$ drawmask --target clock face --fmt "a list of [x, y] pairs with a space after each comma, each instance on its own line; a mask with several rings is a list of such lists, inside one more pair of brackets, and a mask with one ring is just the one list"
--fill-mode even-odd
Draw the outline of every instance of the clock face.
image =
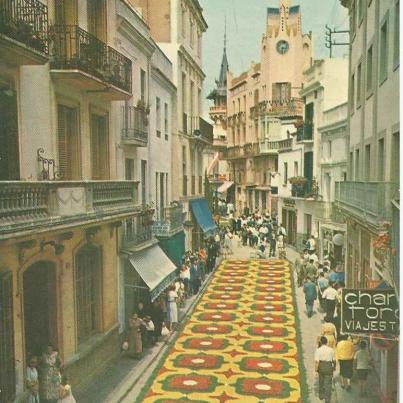
[[284, 40], [280, 40], [277, 44], [276, 46], [278, 53], [283, 54], [284, 54], [288, 51], [289, 47], [289, 46], [288, 42]]

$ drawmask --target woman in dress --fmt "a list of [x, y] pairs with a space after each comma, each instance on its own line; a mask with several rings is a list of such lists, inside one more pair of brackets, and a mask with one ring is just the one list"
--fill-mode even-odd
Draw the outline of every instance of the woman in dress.
[[171, 286], [168, 291], [167, 298], [168, 318], [170, 330], [174, 330], [175, 327], [178, 322], [178, 313], [177, 300], [178, 296], [175, 290], [175, 286]]
[[29, 395], [27, 403], [40, 403], [39, 392], [38, 372], [37, 369], [38, 359], [34, 356], [30, 358], [26, 374], [26, 385], [29, 391]]
[[56, 403], [59, 397], [59, 391], [61, 380], [60, 370], [62, 366], [58, 351], [52, 346], [54, 345], [49, 344], [46, 350], [43, 354], [41, 358], [40, 368], [39, 385], [40, 395], [42, 403]]
[[72, 393], [71, 386], [67, 377], [63, 375], [59, 391], [59, 398], [58, 403], [76, 403], [76, 401]]
[[141, 334], [141, 328], [146, 325], [143, 320], [139, 318], [137, 313], [134, 313], [129, 320], [128, 346], [128, 353], [130, 357], [138, 359], [142, 353], [143, 349]]

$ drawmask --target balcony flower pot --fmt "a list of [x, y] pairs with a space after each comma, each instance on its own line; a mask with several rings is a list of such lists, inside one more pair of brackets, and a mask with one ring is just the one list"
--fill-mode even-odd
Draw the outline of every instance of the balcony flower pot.
[[296, 176], [298, 177], [293, 177], [289, 178], [289, 181], [291, 185], [298, 185], [303, 187], [305, 184], [307, 180], [306, 178], [301, 176]]
[[294, 124], [294, 125], [296, 129], [300, 129], [303, 128], [304, 122], [302, 119], [297, 120]]

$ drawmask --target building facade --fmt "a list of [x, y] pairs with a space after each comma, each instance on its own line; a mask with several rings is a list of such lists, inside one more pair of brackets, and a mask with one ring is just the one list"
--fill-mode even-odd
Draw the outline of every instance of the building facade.
[[204, 238], [213, 232], [213, 225], [209, 229], [200, 224], [193, 212], [192, 205], [204, 204], [199, 206], [205, 216], [209, 215], [211, 224], [211, 213], [205, 210], [204, 197], [204, 177], [207, 166], [207, 159], [204, 154], [206, 150], [212, 146], [213, 140], [213, 127], [202, 118], [202, 92], [205, 75], [202, 69], [202, 36], [208, 27], [203, 15], [203, 11], [197, 0], [174, 0], [170, 1], [146, 0], [132, 0], [141, 11], [150, 28], [151, 34], [154, 39], [173, 64], [173, 82], [177, 88], [176, 125], [177, 130], [173, 135], [172, 198], [180, 201], [186, 214], [185, 227], [185, 243], [186, 249], [197, 249], [203, 244]]
[[281, 0], [278, 8], [268, 8], [266, 32], [263, 36], [261, 46], [261, 63], [252, 64], [249, 70], [236, 77], [229, 73], [228, 78], [227, 107], [228, 124], [227, 135], [228, 146], [224, 156], [227, 161], [230, 180], [236, 182], [235, 193], [236, 209], [241, 212], [246, 208], [250, 211], [257, 209], [270, 211], [274, 216], [277, 212], [276, 203], [278, 190], [271, 180], [278, 171], [278, 154], [277, 141], [286, 138], [293, 129], [296, 121], [302, 119], [303, 103], [298, 94], [303, 82], [303, 71], [311, 65], [312, 46], [310, 34], [303, 34], [301, 26], [301, 11], [299, 6], [292, 6], [291, 1]]
[[[342, 176], [333, 167], [345, 163], [346, 147], [345, 143], [346, 131], [346, 116], [342, 116], [343, 110], [339, 105], [345, 103], [347, 99], [348, 60], [340, 59], [327, 59], [325, 60], [316, 60], [311, 67], [304, 72], [303, 87], [300, 94], [304, 102], [304, 119], [297, 123], [297, 130], [293, 132], [294, 141], [291, 148], [282, 151], [279, 155], [279, 177], [283, 181], [279, 193], [279, 216], [287, 231], [290, 244], [302, 250], [307, 239], [312, 235], [317, 239], [319, 252], [323, 252], [324, 248], [329, 249], [329, 231], [323, 232], [321, 226], [332, 221], [332, 201], [334, 197], [334, 180], [342, 180], [347, 166], [342, 167]], [[333, 126], [338, 129], [342, 127], [339, 135], [343, 139], [335, 141], [332, 148], [332, 137], [336, 131]], [[326, 141], [322, 138], [322, 125], [330, 125]], [[322, 171], [327, 163], [331, 169], [326, 171], [322, 181]], [[322, 237], [326, 233], [326, 244]], [[339, 261], [343, 260], [340, 254]]]
[[[346, 217], [348, 238], [346, 262], [347, 285], [352, 288], [370, 288], [376, 283], [383, 282], [399, 291], [399, 276], [395, 269], [396, 259], [392, 246], [396, 246], [396, 235], [399, 219], [399, 156], [400, 133], [399, 102], [399, 34], [400, 2], [393, 0], [382, 1], [376, 0], [345, 0], [340, 3], [349, 10], [350, 22], [349, 89], [348, 116], [348, 171], [347, 182], [336, 183], [336, 203]], [[395, 399], [398, 393], [398, 341], [389, 351], [372, 349], [381, 383], [382, 399]]]

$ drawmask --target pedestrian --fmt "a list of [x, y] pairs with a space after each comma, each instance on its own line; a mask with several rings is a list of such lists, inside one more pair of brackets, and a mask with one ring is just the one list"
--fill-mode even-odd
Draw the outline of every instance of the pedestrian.
[[323, 336], [320, 339], [320, 346], [315, 352], [315, 369], [318, 374], [319, 378], [319, 400], [325, 400], [325, 403], [331, 403], [332, 386], [333, 374], [335, 367], [335, 354], [334, 350], [327, 345], [327, 338]]
[[190, 295], [196, 295], [198, 291], [198, 274], [196, 265], [194, 260], [192, 257], [190, 268], [190, 287], [191, 291]]
[[76, 403], [76, 400], [73, 395], [70, 383], [68, 377], [64, 375], [62, 378], [60, 387], [59, 392], [59, 396], [58, 403]]
[[313, 311], [314, 301], [316, 300], [317, 296], [317, 292], [315, 284], [312, 282], [310, 277], [308, 276], [305, 283], [303, 287], [303, 289], [305, 296], [305, 300], [308, 318], [312, 317]]
[[338, 293], [336, 289], [334, 288], [334, 284], [331, 282], [329, 282], [329, 286], [325, 289], [322, 295], [322, 297], [325, 301], [326, 309], [326, 317], [330, 319], [331, 320], [333, 319], [335, 310], [336, 304], [338, 300]]
[[325, 336], [327, 339], [327, 345], [332, 348], [336, 348], [337, 335], [337, 331], [336, 327], [327, 316], [325, 319], [325, 323], [322, 324], [321, 329], [321, 336]]
[[323, 298], [323, 292], [328, 288], [329, 284], [329, 283], [328, 279], [324, 277], [324, 274], [322, 270], [319, 274], [319, 277], [317, 281], [318, 287], [318, 289], [319, 303], [322, 309], [325, 310], [325, 301]]
[[294, 269], [297, 280], [298, 287], [302, 286], [302, 278], [301, 274], [303, 270], [303, 254], [300, 254], [295, 260], [294, 265]]
[[155, 326], [150, 316], [146, 315], [144, 319], [144, 321], [145, 325], [144, 325], [146, 332], [146, 346], [151, 346], [154, 344], [154, 340]]
[[26, 372], [26, 386], [29, 392], [27, 403], [40, 403], [39, 392], [39, 385], [37, 365], [38, 365], [38, 360], [36, 356], [32, 356], [29, 360], [28, 365]]
[[279, 235], [278, 238], [277, 243], [278, 255], [279, 259], [286, 259], [286, 252], [285, 248], [284, 237], [283, 235]]
[[368, 396], [367, 391], [367, 380], [368, 372], [370, 368], [372, 363], [372, 359], [367, 349], [367, 344], [365, 340], [361, 340], [359, 344], [359, 350], [355, 353], [354, 360], [354, 367], [356, 371], [359, 383], [360, 389], [360, 397], [364, 397]]
[[310, 255], [313, 255], [311, 254], [315, 253], [316, 247], [316, 242], [313, 236], [314, 235], [310, 235], [310, 236], [306, 244], [306, 246]]
[[59, 390], [61, 379], [61, 375], [60, 371], [62, 367], [62, 363], [58, 352], [56, 348], [51, 344], [49, 344], [46, 349], [41, 358], [39, 376], [39, 386], [40, 396], [41, 402], [48, 403], [53, 403], [57, 402], [59, 395]]
[[276, 253], [276, 239], [274, 234], [272, 234], [270, 241], [270, 257], [275, 257]]
[[128, 328], [129, 326], [128, 337], [128, 353], [131, 358], [139, 359], [143, 351], [143, 346], [141, 332], [142, 327], [145, 325], [144, 321], [139, 317], [137, 313], [133, 313], [131, 318], [129, 319]]
[[351, 381], [353, 374], [353, 363], [355, 352], [354, 346], [350, 338], [345, 335], [341, 335], [338, 343], [336, 349], [336, 358], [338, 362], [340, 367], [341, 387], [346, 388], [347, 392], [351, 390]]
[[305, 271], [305, 276], [307, 277], [309, 276], [314, 282], [317, 276], [317, 269], [313, 259], [310, 258], [309, 262], [306, 266]]
[[178, 296], [175, 290], [175, 286], [171, 286], [168, 291], [167, 296], [168, 319], [169, 325], [169, 330], [174, 330], [178, 322], [178, 313], [177, 300]]
[[162, 324], [164, 320], [164, 317], [160, 302], [157, 300], [155, 300], [152, 305], [150, 313], [151, 318], [154, 324], [154, 344], [158, 342], [161, 335]]

